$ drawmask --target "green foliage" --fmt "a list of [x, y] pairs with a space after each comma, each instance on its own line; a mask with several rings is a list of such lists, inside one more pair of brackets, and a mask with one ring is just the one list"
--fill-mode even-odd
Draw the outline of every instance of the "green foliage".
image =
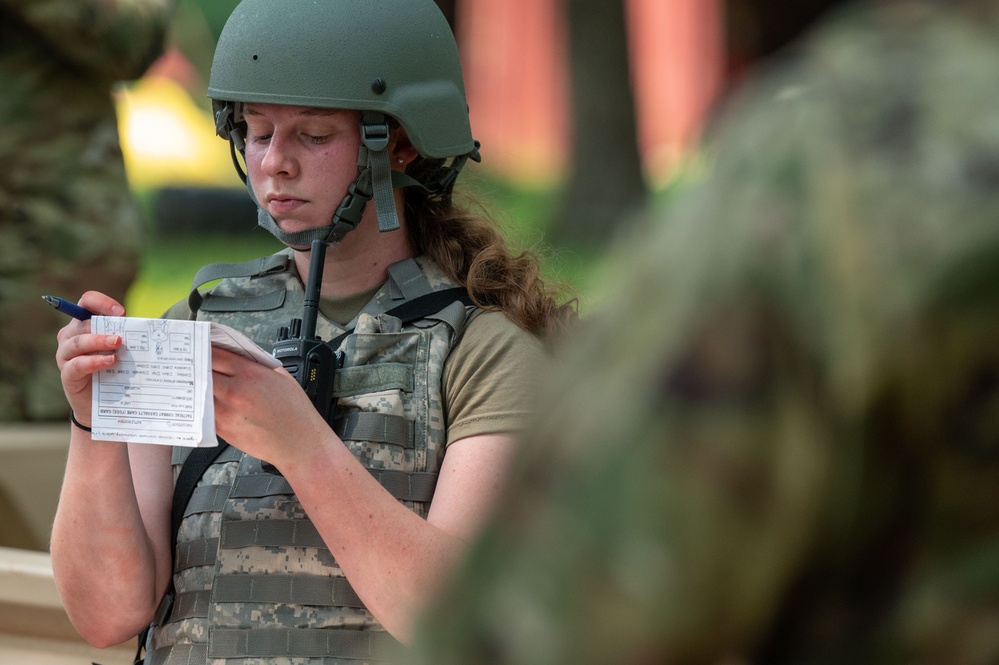
[[533, 252], [539, 256], [545, 276], [554, 283], [565, 283], [585, 303], [593, 265], [599, 258], [597, 253], [582, 251], [572, 247], [552, 245], [548, 230], [557, 201], [557, 190], [553, 188], [526, 188], [518, 187], [505, 180], [474, 169], [467, 177], [463, 174], [464, 185], [463, 202], [480, 207], [501, 229], [514, 250]]
[[217, 40], [226, 21], [229, 16], [238, 3], [238, 0], [190, 0], [190, 4], [197, 6], [201, 11], [214, 39]]

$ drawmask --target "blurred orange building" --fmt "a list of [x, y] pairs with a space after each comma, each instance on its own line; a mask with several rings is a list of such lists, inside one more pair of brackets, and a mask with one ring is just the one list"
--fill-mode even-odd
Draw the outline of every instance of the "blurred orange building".
[[[521, 182], [549, 184], [565, 171], [569, 130], [567, 43], [564, 22], [565, 3], [578, 0], [459, 0], [456, 32], [462, 57], [474, 136], [483, 143], [483, 156], [488, 167]], [[632, 85], [635, 98], [640, 147], [648, 179], [655, 184], [667, 179], [680, 158], [697, 137], [707, 110], [721, 90], [724, 74], [723, 0], [625, 0], [629, 32]]]

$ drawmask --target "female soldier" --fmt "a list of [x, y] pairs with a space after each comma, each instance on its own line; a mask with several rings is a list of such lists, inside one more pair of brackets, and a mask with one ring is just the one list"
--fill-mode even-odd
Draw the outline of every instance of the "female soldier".
[[[127, 640], [156, 619], [147, 644], [147, 659], [155, 663], [223, 662], [231, 658], [303, 663], [342, 658], [379, 659], [395, 639], [406, 640], [413, 616], [447, 575], [493, 500], [545, 356], [541, 339], [572, 317], [542, 282], [532, 255], [512, 256], [490, 224], [452, 205], [451, 186], [466, 160], [479, 158], [469, 127], [460, 66], [452, 34], [432, 0], [275, 3], [271, 0], [243, 0], [220, 36], [209, 87], [220, 135], [229, 139], [235, 162], [259, 207], [259, 221], [289, 248], [251, 265], [211, 267], [195, 280], [226, 277], [217, 287], [173, 308], [168, 315], [226, 322], [268, 348], [279, 328], [301, 313], [310, 261], [321, 262], [321, 292], [316, 332], [323, 340], [337, 339], [336, 408], [325, 418], [288, 371], [269, 369], [222, 350], [213, 350], [216, 431], [230, 445], [200, 476], [175, 535], [171, 533], [171, 497], [186, 454], [165, 447], [90, 441], [91, 375], [113, 364], [121, 338], [90, 334], [88, 323], [73, 321], [60, 332], [57, 359], [74, 417], [67, 470], [50, 548], [58, 586], [72, 621], [89, 642], [103, 647]], [[90, 291], [79, 302], [98, 315], [122, 315], [121, 304]], [[404, 316], [393, 308], [407, 302], [417, 311]], [[454, 301], [458, 286], [472, 306]]]

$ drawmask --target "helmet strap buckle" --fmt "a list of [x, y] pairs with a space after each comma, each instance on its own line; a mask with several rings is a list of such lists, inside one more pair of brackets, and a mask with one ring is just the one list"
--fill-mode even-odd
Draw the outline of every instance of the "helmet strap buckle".
[[387, 149], [390, 141], [390, 129], [384, 114], [376, 112], [363, 112], [361, 122], [361, 131], [362, 145], [359, 154], [359, 163], [363, 157], [360, 152], [366, 152], [366, 168], [370, 170], [371, 183], [380, 233], [400, 229], [395, 204], [391, 164]]
[[372, 196], [359, 188], [359, 184], [362, 178], [359, 176], [358, 180], [351, 184], [348, 188], [348, 192], [344, 197], [333, 215], [333, 225], [327, 241], [338, 242], [350, 231], [357, 227], [367, 203]]
[[363, 145], [371, 152], [377, 152], [386, 150], [388, 146], [390, 138], [390, 130], [389, 125], [383, 114], [374, 112], [366, 112], [362, 114], [361, 129], [361, 137]]

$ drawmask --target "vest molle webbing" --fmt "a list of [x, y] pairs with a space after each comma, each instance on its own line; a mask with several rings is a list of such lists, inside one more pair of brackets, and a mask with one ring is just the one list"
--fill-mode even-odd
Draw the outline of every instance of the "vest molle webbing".
[[[208, 467], [191, 495], [178, 530], [174, 577], [175, 601], [164, 621], [154, 630], [149, 661], [157, 665], [221, 662], [231, 659], [267, 659], [268, 664], [299, 663], [384, 661], [396, 644], [365, 609], [295, 497], [289, 483], [272, 468], [230, 446]], [[385, 312], [435, 291], [455, 287], [431, 261], [417, 258], [390, 267], [390, 278], [348, 327], [354, 329], [340, 344], [345, 364], [335, 377], [336, 417], [333, 427], [349, 449], [391, 494], [425, 518], [444, 451], [446, 421], [441, 396], [443, 365], [466, 320], [466, 306], [457, 301], [408, 325]], [[264, 348], [270, 348], [280, 326], [301, 315], [303, 291], [286, 250], [270, 258], [222, 269], [225, 279], [203, 297], [191, 295], [199, 319], [219, 321], [242, 331]], [[320, 315], [316, 334], [329, 341], [346, 332]], [[173, 458], [175, 479], [190, 450], [176, 448]], [[203, 270], [198, 278], [206, 281], [219, 277]]]

